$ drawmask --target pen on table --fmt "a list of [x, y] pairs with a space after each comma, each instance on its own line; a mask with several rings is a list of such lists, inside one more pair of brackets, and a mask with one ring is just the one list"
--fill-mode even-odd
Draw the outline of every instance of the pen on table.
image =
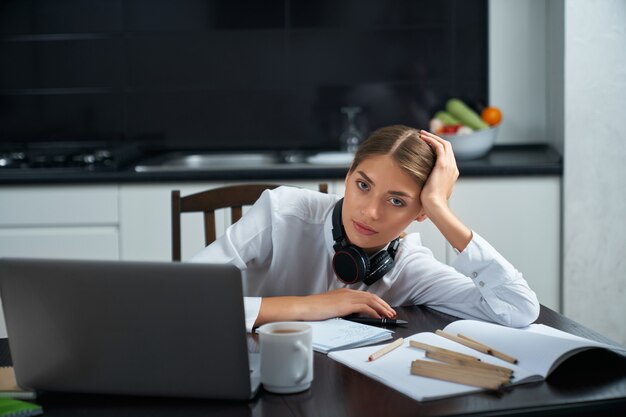
[[348, 316], [343, 319], [355, 322], [364, 324], [382, 326], [400, 326], [408, 324], [408, 322], [404, 320], [396, 319], [380, 318], [358, 317], [350, 317]]

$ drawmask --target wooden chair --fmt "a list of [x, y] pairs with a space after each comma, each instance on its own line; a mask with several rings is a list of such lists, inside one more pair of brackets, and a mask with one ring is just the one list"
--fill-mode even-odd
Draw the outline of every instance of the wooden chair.
[[[231, 222], [234, 223], [242, 217], [242, 207], [254, 204], [264, 190], [277, 188], [279, 184], [242, 184], [217, 188], [181, 197], [179, 190], [173, 190], [171, 195], [172, 213], [172, 261], [181, 261], [181, 224], [180, 219], [182, 213], [197, 212], [204, 212], [204, 225], [205, 245], [209, 245], [216, 239], [215, 210], [225, 208], [231, 208]], [[319, 183], [319, 192], [328, 193], [328, 187], [326, 183]]]

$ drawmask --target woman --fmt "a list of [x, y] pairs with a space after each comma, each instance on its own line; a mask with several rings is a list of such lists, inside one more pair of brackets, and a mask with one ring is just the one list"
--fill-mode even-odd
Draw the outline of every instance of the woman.
[[[232, 263], [241, 269], [244, 283], [246, 322], [248, 330], [267, 322], [289, 320], [318, 320], [358, 313], [369, 316], [393, 318], [396, 314], [391, 305], [426, 305], [442, 312], [465, 318], [475, 318], [517, 327], [528, 325], [537, 318], [539, 309], [537, 298], [519, 272], [482, 238], [461, 222], [446, 204], [459, 174], [450, 143], [428, 132], [397, 125], [376, 130], [360, 147], [345, 179], [346, 189], [344, 198], [292, 187], [283, 187], [266, 191], [242, 219], [227, 229], [226, 233], [194, 257], [191, 262]], [[417, 233], [404, 236], [403, 232], [414, 220], [430, 219], [459, 255], [452, 267], [435, 260], [431, 251], [423, 246]]]

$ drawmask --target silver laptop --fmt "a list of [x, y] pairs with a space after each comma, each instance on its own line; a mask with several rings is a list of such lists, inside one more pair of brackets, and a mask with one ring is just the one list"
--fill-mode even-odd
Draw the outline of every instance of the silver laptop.
[[241, 273], [235, 266], [181, 263], [23, 259], [0, 259], [0, 291], [16, 378], [20, 385], [36, 390], [93, 393], [223, 399], [250, 399], [257, 393], [260, 381], [258, 354], [249, 355], [243, 308]]

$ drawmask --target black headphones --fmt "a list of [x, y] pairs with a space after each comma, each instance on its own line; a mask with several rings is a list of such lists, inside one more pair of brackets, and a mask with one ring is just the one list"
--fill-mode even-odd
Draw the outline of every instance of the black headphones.
[[382, 277], [393, 268], [395, 255], [399, 245], [399, 237], [390, 242], [386, 251], [380, 251], [371, 258], [360, 248], [349, 243], [345, 236], [345, 230], [341, 221], [343, 198], [335, 204], [332, 216], [333, 227], [332, 232], [335, 243], [333, 247], [335, 251], [333, 259], [333, 268], [335, 273], [340, 280], [347, 284], [354, 284], [362, 281], [367, 285], [371, 285]]

